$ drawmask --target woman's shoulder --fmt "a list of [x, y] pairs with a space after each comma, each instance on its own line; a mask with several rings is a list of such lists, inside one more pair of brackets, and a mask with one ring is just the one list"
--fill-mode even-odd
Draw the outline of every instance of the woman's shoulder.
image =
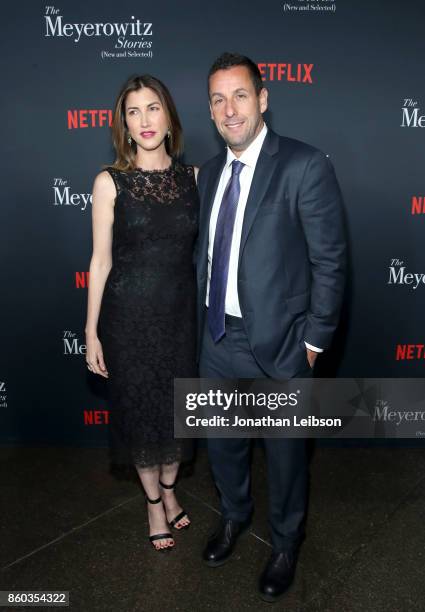
[[198, 167], [192, 164], [185, 164], [181, 162], [177, 161], [176, 160], [175, 165], [176, 169], [185, 174], [196, 179], [199, 169]]
[[120, 171], [112, 167], [107, 166], [98, 173], [95, 178], [94, 183], [94, 188], [97, 192], [101, 192], [105, 194], [112, 194], [116, 195], [116, 193], [119, 189], [118, 187], [119, 177]]
[[100, 171], [95, 177], [95, 185], [106, 187], [109, 185], [113, 184], [114, 171], [112, 168], [112, 172], [111, 172], [109, 167], [106, 167]]
[[98, 176], [102, 174], [108, 176], [116, 177], [128, 174], [128, 173], [113, 166], [106, 165], [105, 167], [104, 165], [102, 172], [100, 172]]

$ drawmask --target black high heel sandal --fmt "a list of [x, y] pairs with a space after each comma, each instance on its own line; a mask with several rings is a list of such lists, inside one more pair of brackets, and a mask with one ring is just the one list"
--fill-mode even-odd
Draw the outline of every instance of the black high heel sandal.
[[[180, 527], [176, 527], [176, 525], [180, 520], [186, 516], [189, 520], [189, 517], [186, 511], [182, 510], [179, 514], [170, 521], [167, 523], [178, 531], [189, 528], [191, 523], [189, 523]], [[176, 481], [172, 484], [171, 485], [165, 484], [160, 480], [159, 479], [159, 483], [161, 487], [168, 490], [175, 489]]]
[[[149, 536], [149, 540], [152, 544], [155, 550], [162, 552], [169, 551], [174, 547], [174, 543], [171, 547], [170, 545], [162, 548], [157, 548], [153, 542], [160, 539], [171, 539], [174, 541], [172, 534], [169, 532], [164, 533], [156, 534]], [[162, 502], [162, 498], [160, 496], [158, 499], [152, 500], [145, 495], [146, 501], [151, 504], [156, 504]]]

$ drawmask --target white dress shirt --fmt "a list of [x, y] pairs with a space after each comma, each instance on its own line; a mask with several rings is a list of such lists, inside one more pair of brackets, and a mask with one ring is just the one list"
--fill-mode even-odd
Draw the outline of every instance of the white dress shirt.
[[[267, 131], [267, 126], [264, 124], [260, 132], [246, 150], [237, 158], [228, 146], [226, 162], [221, 174], [211, 212], [209, 228], [208, 263], [208, 273], [206, 299], [206, 305], [209, 305], [209, 294], [214, 241], [218, 215], [225, 189], [231, 177], [232, 171], [231, 163], [236, 159], [244, 164], [239, 176], [240, 182], [240, 194], [237, 207], [229, 259], [229, 267], [225, 303], [225, 314], [237, 317], [242, 317], [237, 290], [237, 283], [239, 252], [244, 215], [247, 201], [256, 165]], [[308, 348], [317, 352], [323, 351], [305, 342]]]

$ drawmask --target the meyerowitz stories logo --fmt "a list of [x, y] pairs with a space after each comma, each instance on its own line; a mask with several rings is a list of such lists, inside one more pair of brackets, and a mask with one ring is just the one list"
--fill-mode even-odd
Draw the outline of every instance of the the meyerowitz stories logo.
[[[410, 289], [415, 290], [421, 287], [425, 284], [425, 273], [410, 272], [404, 261], [398, 258], [395, 258], [390, 260], [389, 273], [387, 284], [392, 285], [404, 285], [410, 287]], [[425, 344], [402, 343], [398, 343], [395, 349], [395, 358], [397, 361], [404, 360], [408, 361], [415, 360], [423, 360], [425, 357]]]
[[70, 330], [64, 330], [63, 335], [63, 355], [74, 355], [78, 356], [86, 354], [86, 345], [81, 343], [79, 340], [78, 335]]
[[64, 206], [77, 208], [84, 212], [87, 209], [88, 205], [92, 203], [92, 193], [80, 193], [72, 191], [68, 180], [61, 177], [54, 177], [52, 187], [54, 196], [53, 199], [53, 205], [60, 207]]
[[313, 84], [312, 70], [315, 64], [295, 63], [258, 63], [258, 67], [263, 81], [280, 81]]
[[285, 13], [289, 13], [293, 12], [299, 15], [314, 12], [321, 14], [328, 12], [336, 12], [336, 0], [323, 0], [319, 4], [319, 1], [315, 0], [292, 0], [288, 2], [283, 2], [283, 9]]
[[393, 284], [409, 286], [411, 289], [416, 290], [420, 286], [425, 285], [425, 273], [417, 272], [410, 272], [406, 266], [404, 261], [395, 257], [390, 262], [388, 279], [387, 284], [391, 285]]
[[67, 38], [75, 44], [80, 43], [83, 39], [98, 38], [103, 42], [106, 38], [114, 43], [112, 49], [100, 49], [101, 58], [153, 58], [153, 51], [153, 23], [139, 19], [132, 15], [128, 21], [103, 21], [80, 23], [68, 22], [61, 14], [61, 9], [53, 5], [45, 5], [44, 14], [45, 27], [43, 35], [47, 38]]
[[410, 98], [405, 98], [403, 102], [402, 111], [402, 118], [401, 127], [414, 127], [425, 128], [425, 114], [420, 114], [421, 110], [417, 100]]

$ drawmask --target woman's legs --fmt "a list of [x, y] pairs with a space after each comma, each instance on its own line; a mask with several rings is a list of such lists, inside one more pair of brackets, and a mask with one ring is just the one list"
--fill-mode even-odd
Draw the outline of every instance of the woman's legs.
[[[162, 489], [160, 494], [159, 482], [160, 468], [155, 468], [144, 469], [135, 466], [137, 471], [146, 495], [149, 499], [153, 500], [161, 497]], [[147, 502], [148, 517], [150, 529], [149, 534], [151, 536], [157, 534], [166, 533], [170, 531], [168, 526], [163, 503], [153, 504]], [[174, 541], [171, 536], [170, 538], [162, 538], [152, 542], [156, 549], [171, 547], [174, 546]]]
[[[178, 504], [175, 494], [174, 489], [161, 488], [161, 495], [165, 508], [167, 518], [168, 522], [172, 520], [182, 511], [182, 507]], [[179, 463], [177, 462], [170, 464], [162, 464], [159, 478], [164, 485], [172, 485], [176, 480], [179, 467]], [[186, 514], [174, 526], [179, 529], [190, 524], [190, 520]]]

